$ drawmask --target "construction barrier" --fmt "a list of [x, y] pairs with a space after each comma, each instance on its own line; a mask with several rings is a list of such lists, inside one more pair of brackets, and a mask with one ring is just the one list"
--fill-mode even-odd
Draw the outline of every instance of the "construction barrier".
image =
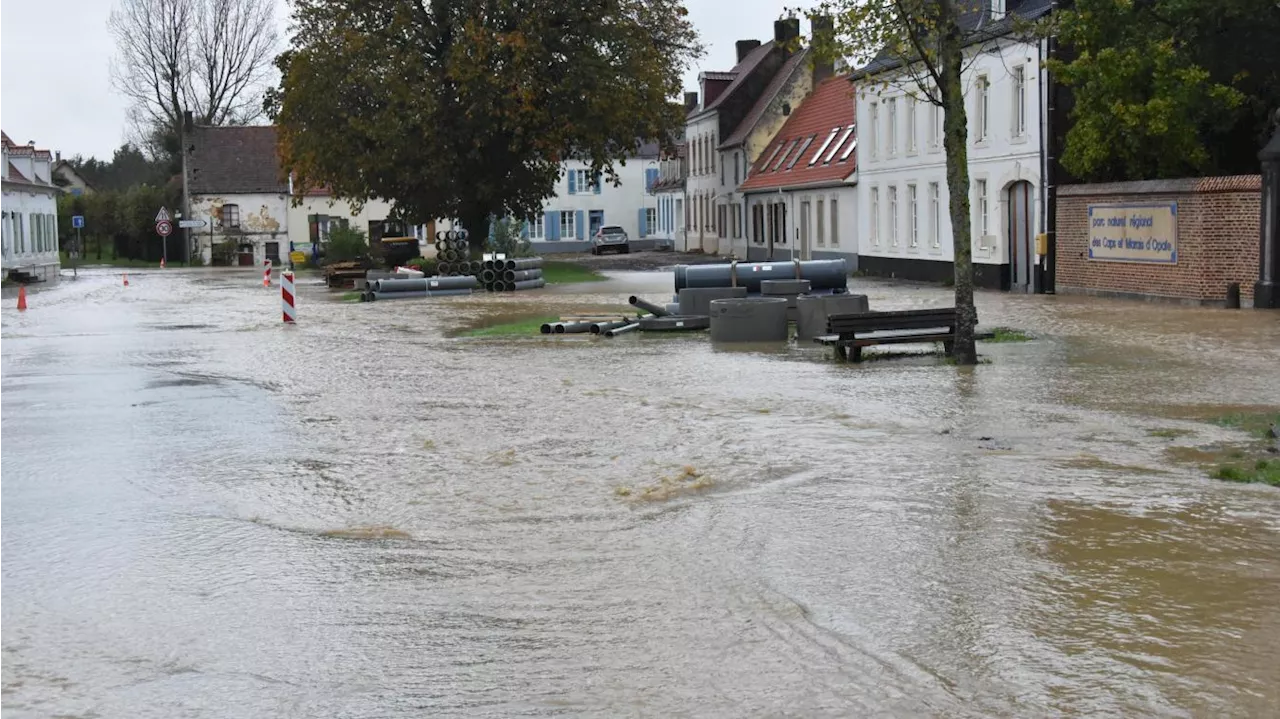
[[282, 271], [281, 276], [282, 305], [283, 317], [283, 322], [291, 324], [296, 323], [296, 317], [294, 273], [289, 271]]

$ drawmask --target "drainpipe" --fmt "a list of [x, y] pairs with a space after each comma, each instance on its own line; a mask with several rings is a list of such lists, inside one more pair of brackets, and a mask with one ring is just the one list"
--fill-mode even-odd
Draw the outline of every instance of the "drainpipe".
[[[1042, 144], [1042, 156], [1044, 160], [1044, 170], [1042, 174], [1045, 191], [1044, 205], [1046, 242], [1048, 255], [1045, 259], [1044, 275], [1041, 290], [1043, 294], [1056, 294], [1056, 211], [1057, 201], [1056, 168], [1058, 152], [1054, 127], [1054, 120], [1056, 112], [1056, 83], [1052, 74], [1044, 66], [1044, 45], [1038, 43], [1038, 51], [1041, 56], [1041, 71], [1046, 79], [1038, 85], [1047, 96], [1043, 111]], [[1048, 58], [1053, 60], [1057, 51], [1057, 35], [1051, 35], [1047, 40]], [[1051, 2], [1050, 14], [1056, 14], [1059, 5], [1058, 0]]]

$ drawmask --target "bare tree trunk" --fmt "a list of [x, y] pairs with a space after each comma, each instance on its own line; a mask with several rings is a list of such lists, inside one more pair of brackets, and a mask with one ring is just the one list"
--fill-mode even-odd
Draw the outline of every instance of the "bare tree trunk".
[[491, 221], [489, 210], [481, 209], [472, 209], [459, 218], [468, 234], [469, 248], [471, 259], [478, 260], [486, 250]]
[[978, 363], [974, 336], [977, 319], [973, 298], [973, 277], [969, 188], [970, 183], [967, 156], [967, 116], [962, 83], [963, 55], [962, 34], [956, 22], [955, 5], [944, 0], [942, 10], [945, 15], [940, 39], [941, 91], [944, 109], [944, 142], [949, 208], [953, 237], [954, 265], [954, 302], [958, 315], [958, 322], [952, 354], [957, 364], [972, 365]]

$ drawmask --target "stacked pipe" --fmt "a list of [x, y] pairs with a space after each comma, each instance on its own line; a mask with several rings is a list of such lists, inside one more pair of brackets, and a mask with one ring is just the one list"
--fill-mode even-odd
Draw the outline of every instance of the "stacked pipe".
[[531, 258], [488, 260], [481, 263], [478, 275], [482, 285], [490, 292], [497, 292], [535, 289], [543, 287], [545, 283], [542, 272], [543, 260], [540, 256]]
[[412, 279], [381, 279], [371, 282], [365, 300], [370, 301], [470, 294], [478, 284], [475, 276], [465, 276], [416, 278]]
[[471, 260], [467, 230], [449, 230], [436, 232], [437, 262], [437, 274], [442, 277], [469, 276], [479, 276], [482, 262]]

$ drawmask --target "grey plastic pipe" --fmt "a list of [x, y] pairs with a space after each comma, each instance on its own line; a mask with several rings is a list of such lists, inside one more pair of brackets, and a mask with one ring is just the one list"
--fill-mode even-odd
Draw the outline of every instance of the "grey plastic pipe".
[[610, 329], [603, 333], [605, 337], [609, 337], [611, 338], [622, 334], [636, 330], [641, 327], [639, 323], [632, 323], [616, 328]]
[[630, 324], [633, 322], [626, 320], [621, 321], [615, 321], [599, 323], [593, 323], [590, 328], [590, 332], [593, 334], [600, 334], [604, 332]]
[[525, 290], [541, 288], [545, 286], [545, 280], [540, 278], [523, 281], [509, 282], [504, 283], [509, 290]]
[[502, 279], [509, 282], [524, 281], [543, 278], [542, 269], [529, 269], [527, 270], [504, 270]]
[[541, 268], [543, 264], [543, 258], [538, 257], [533, 258], [511, 259], [505, 260], [505, 270], [524, 270]]
[[593, 323], [589, 322], [562, 322], [554, 324], [554, 332], [558, 334], [569, 333], [584, 333], [589, 332]]
[[669, 314], [665, 308], [633, 295], [629, 297], [629, 303], [650, 313], [658, 317], [665, 316]]
[[677, 265], [674, 272], [676, 293], [685, 288], [720, 287], [740, 286], [752, 293], [759, 292], [761, 280], [781, 279], [800, 279], [809, 280], [813, 290], [846, 289], [848, 282], [848, 263], [843, 259], [831, 260], [819, 260], [716, 264], [712, 265]]

